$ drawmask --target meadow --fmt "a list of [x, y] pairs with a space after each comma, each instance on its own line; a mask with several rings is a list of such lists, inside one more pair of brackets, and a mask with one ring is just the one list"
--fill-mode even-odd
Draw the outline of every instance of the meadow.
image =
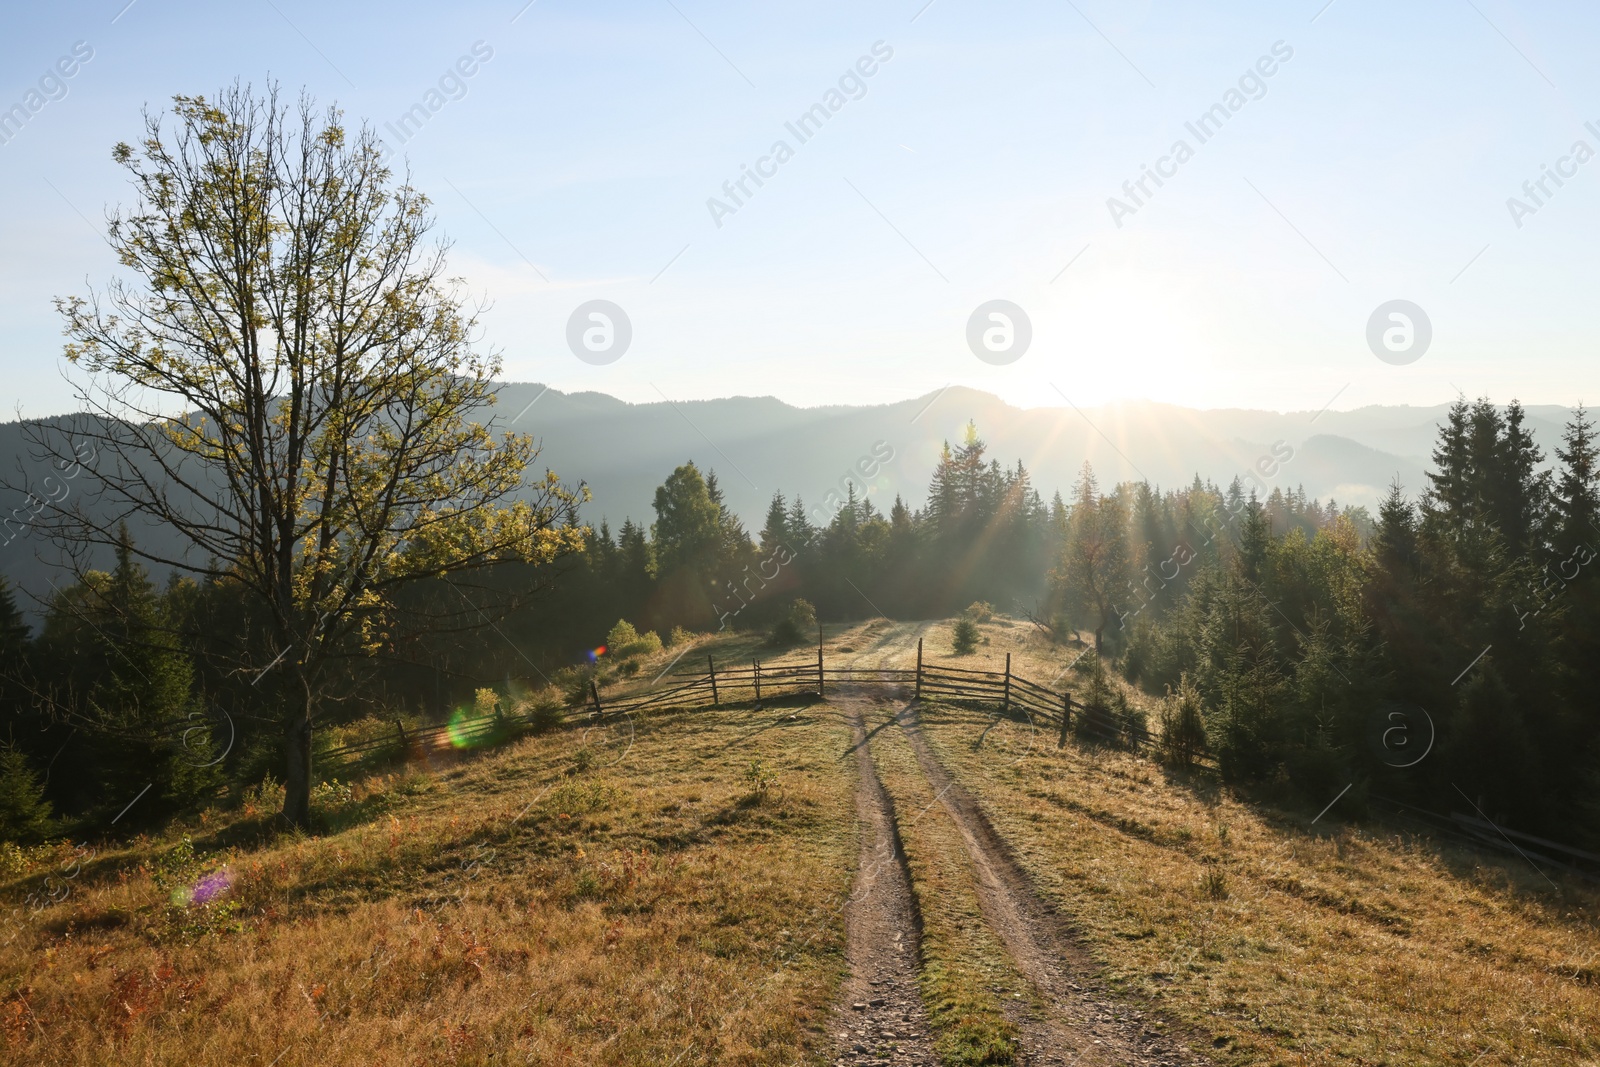
[[[276, 832], [274, 783], [135, 839], [7, 850], [3, 886], [10, 915], [0, 957], [0, 1036], [8, 1062], [50, 1064], [779, 1064], [828, 1062], [859, 843], [851, 718], [861, 716], [873, 768], [891, 803], [915, 902], [918, 983], [941, 1064], [1009, 1064], [1077, 1025], [1053, 992], [1033, 980], [995, 919], [993, 887], [949, 798], [920, 761], [913, 737], [961, 789], [1062, 930], [1061, 975], [1103, 1011], [1219, 1064], [1511, 1065], [1600, 1063], [1600, 897], [1591, 885], [1377, 823], [1350, 826], [1225, 788], [1209, 771], [1174, 772], [1144, 755], [1084, 742], [994, 708], [921, 702], [872, 686], [870, 668], [913, 663], [920, 637], [927, 661], [1002, 664], [1066, 688], [1084, 684], [1079, 648], [1053, 646], [1017, 620], [997, 618], [980, 627], [988, 643], [966, 658], [948, 652], [950, 621], [830, 626], [824, 655], [861, 673], [827, 696], [626, 717], [601, 729], [575, 721], [480, 751], [445, 750], [316, 790], [312, 833]], [[728, 663], [786, 658], [748, 635], [699, 639], [693, 653]], [[658, 673], [680, 650], [665, 649], [644, 666]]]

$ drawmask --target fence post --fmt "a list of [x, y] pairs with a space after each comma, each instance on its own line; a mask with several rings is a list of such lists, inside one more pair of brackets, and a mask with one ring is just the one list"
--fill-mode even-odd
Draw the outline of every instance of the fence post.
[[595, 712], [597, 719], [603, 716], [603, 711], [600, 699], [598, 695], [597, 686], [592, 678], [590, 684], [591, 693], [593, 700]]
[[1002, 714], [1008, 714], [1009, 712], [1011, 685], [1011, 653], [1007, 652], [1006, 657]]
[[917, 659], [915, 689], [915, 698], [920, 699], [922, 687], [923, 639], [919, 637], [917, 649]]
[[759, 660], [753, 660], [753, 675], [755, 696], [755, 700], [758, 706], [761, 700], [760, 679], [760, 667]]
[[712, 655], [708, 654], [708, 667], [714, 706], [718, 706], [718, 696], [715, 673], [714, 662]]
[[819, 697], [823, 697], [825, 690], [824, 665], [823, 653], [824, 641], [822, 623], [818, 623], [818, 666], [819, 684], [818, 693]]
[[1062, 693], [1062, 706], [1061, 727], [1058, 739], [1058, 748], [1064, 747], [1067, 739], [1070, 718], [1071, 702], [1070, 693]]
[[401, 750], [403, 754], [408, 750], [408, 739], [402, 722], [397, 718], [395, 722], [398, 731]]

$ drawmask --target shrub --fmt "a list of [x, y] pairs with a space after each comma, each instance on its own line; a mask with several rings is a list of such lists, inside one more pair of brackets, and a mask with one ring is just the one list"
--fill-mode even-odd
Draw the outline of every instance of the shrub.
[[1125, 697], [1114, 691], [1109, 683], [1102, 661], [1096, 656], [1090, 663], [1088, 685], [1081, 702], [1083, 706], [1074, 723], [1075, 731], [1081, 736], [1103, 741], [1115, 740], [1121, 732], [1122, 725], [1120, 712], [1126, 711]]
[[817, 620], [814, 607], [803, 598], [796, 598], [791, 604], [788, 610], [771, 631], [770, 642], [775, 645], [786, 645], [795, 644], [808, 640], [817, 627]]
[[1143, 709], [1130, 706], [1125, 695], [1119, 692], [1114, 698], [1115, 711], [1121, 731], [1129, 747], [1137, 753], [1150, 739], [1148, 717]]
[[581, 773], [569, 775], [569, 780], [558, 785], [545, 797], [544, 804], [547, 809], [558, 814], [564, 813], [570, 815], [586, 814], [602, 810], [612, 805], [620, 796], [619, 790], [609, 783], [593, 777], [580, 779]]
[[975, 601], [967, 607], [963, 613], [963, 618], [969, 619], [975, 623], [987, 623], [993, 620], [994, 609], [991, 604], [981, 601]]
[[600, 662], [592, 664], [563, 667], [554, 674], [553, 682], [562, 695], [567, 707], [578, 707], [589, 701], [591, 683], [597, 687], [604, 685], [608, 679], [608, 672]]
[[208, 934], [237, 931], [242, 927], [236, 917], [240, 904], [229, 894], [234, 878], [227, 864], [197, 853], [187, 834], [175, 847], [155, 861], [152, 872], [152, 881], [168, 898], [165, 914], [167, 929], [185, 941], [192, 941]]
[[594, 752], [591, 748], [586, 746], [576, 749], [571, 758], [566, 773], [570, 776], [577, 776], [585, 774], [593, 770], [597, 762]]
[[670, 632], [666, 644], [675, 647], [687, 643], [693, 643], [697, 638], [696, 634], [680, 626], [673, 626]]
[[284, 798], [284, 785], [276, 780], [269, 772], [261, 781], [244, 789], [240, 799], [240, 809], [245, 818], [254, 818], [260, 815], [270, 815], [281, 809]]
[[763, 799], [768, 793], [777, 780], [776, 774], [769, 770], [764, 762], [758, 759], [751, 762], [745, 773], [746, 784], [750, 787], [752, 797], [757, 800]]
[[976, 623], [969, 618], [961, 617], [954, 625], [952, 635], [954, 652], [959, 655], [965, 655], [974, 652], [978, 644], [980, 634]]
[[1168, 689], [1160, 707], [1160, 753], [1162, 760], [1170, 765], [1186, 768], [1192, 766], [1197, 756], [1206, 750], [1206, 737], [1201, 695], [1185, 673], [1180, 676], [1178, 690]]
[[356, 803], [353, 784], [334, 779], [315, 784], [311, 790], [311, 804], [314, 811], [325, 818], [333, 818]]
[[619, 660], [635, 656], [652, 654], [661, 650], [663, 646], [661, 639], [654, 631], [647, 631], [641, 635], [632, 624], [625, 620], [619, 620], [611, 629], [607, 635], [606, 644], [607, 653]]
[[517, 707], [517, 711], [526, 721], [527, 728], [534, 732], [543, 732], [558, 726], [563, 720], [563, 702], [558, 692], [553, 689], [542, 689], [523, 700]]

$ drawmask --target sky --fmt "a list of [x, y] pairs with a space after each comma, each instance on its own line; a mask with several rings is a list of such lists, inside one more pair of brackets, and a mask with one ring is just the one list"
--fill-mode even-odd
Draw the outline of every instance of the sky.
[[[740, 5], [691, 0], [334, 4], [287, 0], [216, 4], [116, 0], [11, 7], [0, 43], [0, 109], [22, 103], [26, 121], [0, 129], [0, 366], [25, 417], [71, 409], [53, 298], [99, 290], [120, 270], [104, 243], [105, 212], [132, 199], [110, 148], [141, 133], [141, 112], [239, 80], [305, 91], [374, 126], [433, 206], [471, 297], [485, 299], [484, 341], [503, 355], [506, 378], [647, 401], [769, 394], [799, 405], [880, 403], [966, 384], [1023, 406], [1098, 405], [1123, 399], [1296, 411], [1442, 402], [1458, 394], [1564, 405], [1600, 397], [1594, 318], [1600, 175], [1600, 71], [1592, 61], [1600, 6], [1475, 0], [1156, 3], [1143, 0], [978, 4], [965, 0]], [[588, 317], [591, 300], [622, 308], [629, 328]], [[826, 120], [790, 129], [815, 104]]]

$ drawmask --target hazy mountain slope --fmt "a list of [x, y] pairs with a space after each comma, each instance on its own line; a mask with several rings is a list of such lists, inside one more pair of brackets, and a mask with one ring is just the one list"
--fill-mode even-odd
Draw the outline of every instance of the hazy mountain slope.
[[[1421, 488], [1427, 456], [1445, 408], [1370, 408], [1355, 412], [1279, 413], [1238, 410], [1204, 411], [1144, 403], [1076, 411], [1068, 406], [1019, 410], [986, 393], [959, 388], [887, 405], [798, 409], [769, 397], [631, 405], [597, 394], [569, 394], [518, 383], [505, 388], [500, 411], [509, 419], [538, 397], [516, 425], [540, 435], [545, 447], [540, 460], [566, 477], [587, 479], [594, 496], [590, 517], [650, 519], [653, 488], [684, 459], [716, 470], [729, 502], [748, 523], [758, 523], [774, 490], [801, 494], [809, 506], [821, 505], [829, 489], [840, 491], [854, 464], [882, 441], [895, 453], [872, 485], [885, 507], [897, 492], [919, 507], [943, 442], [959, 443], [967, 419], [974, 419], [994, 458], [1009, 466], [1021, 457], [1043, 495], [1069, 491], [1085, 458], [1092, 462], [1103, 487], [1125, 478], [1146, 478], [1165, 486], [1188, 483], [1196, 473], [1223, 484], [1242, 476], [1280, 440], [1294, 453], [1263, 486], [1304, 487], [1312, 495], [1371, 505], [1396, 475], [1411, 493]], [[1557, 439], [1562, 414], [1553, 408], [1554, 418], [1534, 422], [1545, 445]]]

